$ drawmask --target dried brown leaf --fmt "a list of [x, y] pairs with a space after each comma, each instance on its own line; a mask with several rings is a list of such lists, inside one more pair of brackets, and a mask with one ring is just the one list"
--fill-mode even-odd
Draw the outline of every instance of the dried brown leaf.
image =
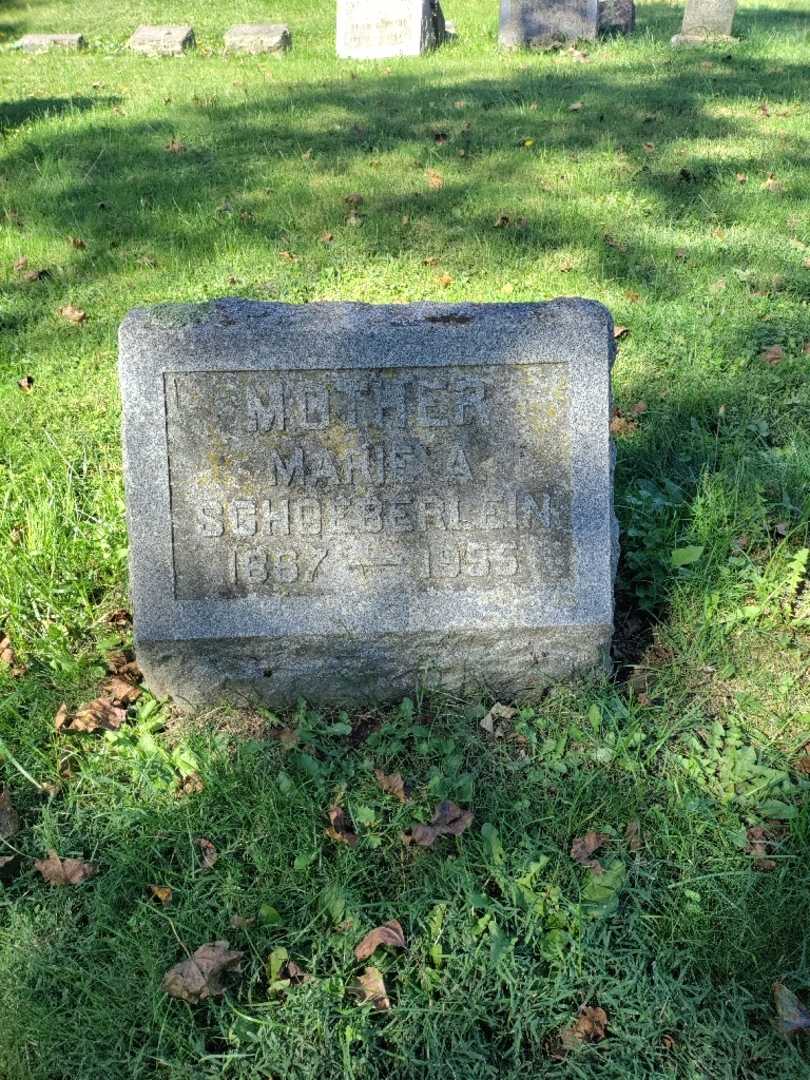
[[601, 1007], [582, 1006], [576, 1019], [572, 1025], [561, 1032], [561, 1038], [562, 1046], [566, 1049], [572, 1049], [585, 1042], [592, 1043], [598, 1042], [605, 1037], [608, 1020], [606, 1012]]
[[584, 107], [584, 103], [581, 101], [576, 101], [568, 106], [568, 111], [581, 111]]
[[405, 941], [404, 934], [401, 924], [396, 920], [391, 920], [369, 932], [362, 940], [355, 949], [355, 956], [358, 961], [367, 960], [376, 950], [379, 946], [384, 945], [396, 948], [405, 948]]
[[77, 236], [71, 236], [68, 238], [73, 248], [78, 250], [82, 250], [86, 249], [86, 242], [81, 238]]
[[508, 724], [518, 713], [517, 708], [499, 703], [495, 703], [481, 720], [479, 726], [486, 732], [496, 738], [502, 737], [505, 733]]
[[5, 787], [0, 790], [0, 840], [5, 840], [10, 838], [16, 834], [19, 828], [19, 817], [11, 802], [11, 797], [10, 790]]
[[647, 410], [647, 406], [646, 402], [642, 400], [636, 403], [632, 406], [630, 410], [631, 415], [636, 416], [636, 417], [644, 414]]
[[761, 185], [762, 189], [774, 193], [781, 193], [784, 189], [784, 185], [771, 173]]
[[50, 271], [45, 268], [41, 268], [37, 269], [31, 269], [24, 273], [24, 280], [31, 283], [46, 279], [46, 278], [50, 277]]
[[392, 774], [386, 774], [382, 769], [375, 769], [374, 774], [381, 789], [386, 793], [404, 803], [408, 802], [408, 797], [404, 780], [399, 772]]
[[350, 846], [354, 846], [357, 842], [358, 838], [356, 834], [347, 826], [344, 812], [342, 808], [338, 806], [334, 806], [329, 809], [328, 814], [330, 822], [330, 826], [325, 831], [325, 835], [336, 842], [345, 843]]
[[228, 941], [222, 940], [202, 945], [187, 959], [171, 967], [165, 974], [162, 985], [165, 992], [171, 996], [195, 1004], [214, 996], [219, 996], [225, 992], [221, 979], [228, 971], [237, 970], [244, 954], [240, 951], [230, 950]]
[[638, 425], [636, 421], [623, 416], [620, 410], [615, 409], [613, 418], [611, 419], [609, 427], [611, 434], [619, 436], [630, 435], [637, 431]]
[[141, 688], [130, 680], [121, 675], [116, 674], [112, 676], [103, 683], [101, 688], [104, 695], [117, 705], [122, 706], [127, 706], [135, 702], [142, 694]]
[[16, 654], [11, 644], [10, 638], [0, 632], [0, 669], [6, 669], [12, 677], [19, 677], [25, 674], [27, 668], [17, 661]]
[[298, 745], [299, 739], [298, 733], [295, 729], [288, 727], [283, 727], [272, 732], [273, 736], [277, 739], [282, 748], [286, 751], [292, 750]]
[[34, 377], [28, 374], [18, 380], [17, 384], [20, 390], [28, 394], [32, 389], [34, 385]]
[[430, 825], [418, 824], [413, 826], [403, 837], [406, 843], [412, 843], [425, 847], [430, 847], [438, 837], [445, 835], [459, 836], [470, 827], [474, 818], [473, 812], [469, 810], [463, 810], [453, 802], [443, 801], [437, 805]]
[[736, 173], [736, 180], [739, 184], [743, 184], [747, 183], [748, 178], [747, 174], [740, 172]]
[[628, 849], [633, 852], [637, 852], [641, 850], [642, 846], [642, 840], [640, 826], [640, 822], [638, 818], [632, 818], [627, 824], [624, 836]]
[[62, 859], [54, 849], [48, 851], [48, 857], [43, 860], [36, 860], [34, 864], [46, 882], [54, 886], [78, 885], [89, 879], [97, 872], [97, 868], [92, 864], [71, 858]]
[[14, 262], [13, 266], [13, 270], [18, 273], [20, 273], [26, 269], [27, 269], [29, 262], [28, 258], [25, 256], [21, 256]]
[[187, 148], [185, 144], [176, 136], [173, 136], [165, 146], [165, 150], [171, 153], [177, 154], [181, 154], [185, 152]]
[[229, 925], [235, 929], [246, 929], [255, 925], [256, 921], [256, 917], [246, 917], [234, 914], [229, 920]]
[[766, 829], [761, 826], [750, 826], [747, 831], [747, 850], [753, 857], [756, 868], [763, 871], [770, 871], [776, 868], [776, 862], [769, 857], [769, 846], [771, 842], [768, 836]]
[[159, 901], [163, 906], [167, 906], [172, 902], [173, 896], [173, 891], [171, 887], [163, 885], [151, 884], [148, 887], [152, 896]]
[[426, 171], [426, 176], [428, 187], [432, 190], [439, 190], [443, 188], [444, 184], [444, 178], [438, 171], [432, 168], [428, 168]]
[[84, 705], [70, 718], [65, 705], [61, 706], [55, 717], [55, 724], [57, 731], [61, 730], [70, 732], [93, 733], [100, 730], [107, 731], [117, 730], [127, 717], [127, 708], [116, 705], [109, 698], [99, 697]]
[[613, 333], [614, 340], [620, 340], [625, 337], [629, 333], [629, 329], [627, 326], [619, 325], [615, 325]]
[[130, 611], [124, 608], [113, 610], [106, 618], [106, 622], [112, 626], [121, 629], [125, 629], [131, 626], [132, 622], [132, 617]]
[[218, 853], [213, 843], [209, 840], [205, 838], [198, 838], [196, 842], [201, 851], [202, 857], [202, 870], [205, 871], [212, 869], [218, 860]]
[[585, 867], [597, 874], [601, 874], [603, 869], [600, 863], [591, 856], [609, 840], [609, 835], [591, 830], [580, 837], [576, 837], [572, 842], [570, 853], [572, 859], [580, 865]]
[[454, 279], [449, 273], [445, 273], [441, 275], [437, 275], [436, 279], [442, 287], [447, 288], [454, 283]]
[[76, 307], [70, 303], [58, 309], [57, 313], [60, 317], [73, 324], [78, 325], [87, 319], [85, 311]]
[[763, 350], [760, 354], [760, 359], [771, 366], [776, 366], [781, 363], [784, 357], [784, 351], [781, 345], [775, 344]]
[[373, 966], [367, 966], [363, 974], [350, 986], [349, 991], [358, 1001], [360, 1005], [371, 1003], [375, 1009], [382, 1011], [390, 1009], [390, 1002], [381, 972]]
[[334, 234], [330, 231], [324, 231], [321, 235], [321, 241], [324, 243], [329, 243], [333, 242], [334, 238]]
[[201, 793], [204, 789], [204, 783], [200, 775], [196, 771], [184, 776], [177, 788], [177, 795], [183, 797]]

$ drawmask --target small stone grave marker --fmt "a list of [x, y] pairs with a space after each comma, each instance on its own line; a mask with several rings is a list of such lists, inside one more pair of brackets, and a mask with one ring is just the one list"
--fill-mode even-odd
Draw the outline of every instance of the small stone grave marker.
[[499, 42], [504, 46], [512, 48], [527, 45], [540, 45], [555, 41], [596, 38], [598, 26], [598, 0], [501, 0], [500, 27]]
[[181, 55], [184, 51], [195, 47], [195, 37], [193, 29], [190, 25], [143, 25], [138, 27], [128, 41], [128, 47], [133, 51], [152, 56], [173, 55]]
[[256, 24], [242, 24], [229, 28], [224, 37], [224, 43], [228, 51], [255, 54], [271, 53], [279, 55], [291, 48], [292, 40], [288, 26], [284, 24], [270, 23], [260, 23]]
[[288, 704], [300, 697], [327, 702], [368, 702], [402, 697], [420, 682], [456, 689], [486, 686], [502, 698], [529, 698], [551, 679], [606, 663], [612, 628], [612, 586], [618, 547], [611, 501], [610, 368], [614, 353], [612, 321], [601, 304], [575, 299], [533, 304], [375, 306], [325, 303], [295, 306], [228, 299], [199, 305], [168, 305], [130, 312], [119, 331], [132, 596], [137, 655], [150, 689], [183, 705], [218, 702]]
[[681, 32], [672, 38], [673, 46], [690, 45], [698, 45], [713, 40], [730, 43], [735, 40], [731, 35], [737, 0], [687, 0]]
[[52, 34], [33, 33], [25, 35], [17, 41], [15, 47], [26, 52], [40, 52], [55, 48], [79, 50], [85, 47], [86, 41], [81, 33], [56, 33]]
[[338, 57], [359, 59], [377, 59], [419, 55], [441, 43], [445, 34], [445, 23], [438, 0], [338, 0], [337, 9], [336, 45]]

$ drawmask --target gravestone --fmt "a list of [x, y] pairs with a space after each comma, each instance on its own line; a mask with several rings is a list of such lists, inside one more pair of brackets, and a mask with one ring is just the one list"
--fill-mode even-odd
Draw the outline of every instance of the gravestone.
[[81, 49], [85, 47], [86, 43], [82, 33], [65, 33], [47, 34], [33, 33], [25, 35], [16, 42], [15, 47], [26, 52], [39, 52], [46, 51], [52, 48], [75, 49]]
[[527, 45], [540, 45], [554, 41], [596, 38], [598, 26], [598, 0], [501, 0], [499, 41], [501, 45], [512, 48]]
[[269, 53], [279, 55], [288, 50], [293, 43], [288, 26], [284, 24], [262, 23], [260, 24], [243, 24], [234, 26], [227, 31], [224, 37], [224, 43], [228, 51], [255, 54]]
[[133, 33], [128, 42], [128, 47], [133, 51], [152, 56], [173, 55], [180, 55], [186, 50], [195, 47], [195, 37], [193, 29], [190, 25], [162, 25], [158, 26], [142, 25]]
[[338, 57], [360, 59], [377, 59], [419, 55], [440, 43], [445, 38], [445, 25], [440, 3], [436, 0], [337, 0], [336, 48]]
[[673, 46], [690, 45], [698, 45], [713, 40], [729, 43], [735, 40], [731, 35], [733, 21], [736, 10], [736, 0], [687, 0], [681, 32], [672, 38]]
[[287, 704], [302, 696], [315, 701], [352, 703], [400, 698], [420, 683], [459, 689], [486, 686], [499, 696], [528, 699], [551, 679], [606, 664], [612, 629], [612, 586], [618, 547], [611, 501], [610, 372], [614, 351], [611, 317], [602, 305], [579, 299], [524, 304], [376, 306], [330, 303], [295, 306], [228, 299], [199, 305], [168, 305], [132, 311], [120, 329], [120, 357], [132, 595], [137, 656], [151, 690], [184, 706], [217, 702]]
[[600, 33], [631, 33], [635, 26], [635, 5], [634, 0], [598, 0], [598, 29]]

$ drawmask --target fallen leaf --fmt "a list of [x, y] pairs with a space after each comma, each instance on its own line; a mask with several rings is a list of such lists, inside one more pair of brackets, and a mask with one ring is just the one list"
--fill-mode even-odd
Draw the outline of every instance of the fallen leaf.
[[25, 393], [29, 393], [32, 389], [34, 385], [34, 377], [30, 375], [26, 375], [17, 381], [18, 388]]
[[773, 986], [773, 992], [780, 1031], [787, 1036], [802, 1030], [810, 1029], [810, 1011], [804, 1007], [796, 995], [781, 983], [776, 981]]
[[638, 818], [632, 818], [627, 824], [624, 835], [628, 849], [633, 852], [637, 852], [641, 850], [642, 846], [642, 841], [640, 827], [640, 822]]
[[19, 828], [19, 817], [11, 802], [10, 790], [5, 787], [0, 790], [0, 840], [7, 840], [16, 834]]
[[19, 677], [25, 674], [27, 668], [17, 661], [16, 654], [11, 644], [10, 638], [0, 632], [0, 668], [5, 668], [12, 677]]
[[[646, 153], [650, 153], [654, 152], [655, 148], [655, 144], [648, 142], [642, 143], [642, 147]], [[682, 175], [687, 170], [681, 170]]]
[[636, 403], [631, 407], [630, 411], [631, 415], [635, 416], [639, 416], [644, 414], [647, 410], [647, 406], [646, 402], [642, 400]]
[[775, 178], [774, 174], [770, 173], [761, 186], [763, 189], [773, 193], [777, 193], [783, 191], [783, 184]]
[[620, 340], [625, 337], [629, 333], [629, 329], [627, 326], [619, 325], [615, 325], [613, 333], [614, 340]]
[[116, 705], [108, 698], [99, 697], [84, 705], [69, 718], [68, 710], [64, 704], [59, 709], [55, 718], [55, 726], [57, 731], [63, 731], [85, 733], [93, 733], [99, 730], [110, 731], [117, 730], [126, 718], [127, 714], [127, 708]]
[[427, 256], [422, 261], [422, 265], [429, 267], [434, 267], [438, 265], [439, 261], [438, 257], [434, 256]]
[[584, 63], [589, 62], [589, 58], [588, 54], [579, 50], [572, 46], [565, 50], [566, 54], [575, 62]]
[[371, 957], [379, 946], [386, 945], [395, 948], [405, 948], [405, 942], [404, 933], [400, 923], [396, 920], [391, 920], [369, 932], [355, 948], [355, 956], [358, 961], [363, 961]]
[[46, 279], [46, 278], [50, 277], [50, 271], [45, 268], [41, 268], [39, 269], [31, 269], [24, 273], [24, 280], [28, 282], [34, 282]]
[[222, 940], [202, 945], [187, 959], [171, 967], [165, 974], [162, 985], [165, 992], [171, 996], [195, 1004], [214, 996], [219, 996], [225, 992], [221, 980], [223, 975], [228, 971], [237, 970], [244, 954], [240, 951], [230, 951], [228, 941]]
[[507, 724], [518, 714], [518, 710], [511, 706], [495, 703], [489, 710], [480, 722], [479, 726], [486, 732], [496, 738], [504, 737]]
[[585, 1042], [592, 1043], [600, 1041], [605, 1037], [608, 1020], [606, 1012], [599, 1007], [582, 1006], [579, 1011], [579, 1015], [572, 1025], [561, 1032], [561, 1041], [564, 1048], [571, 1049]]
[[122, 629], [128, 628], [132, 622], [132, 617], [130, 612], [124, 608], [115, 610], [106, 616], [106, 622], [114, 627]]
[[292, 253], [288, 250], [283, 250], [279, 252], [279, 258], [285, 261], [289, 262], [293, 262], [298, 261], [298, 256]]
[[433, 136], [434, 142], [439, 145], [447, 143], [449, 137], [447, 133], [442, 131], [434, 131]]
[[298, 732], [294, 729], [289, 727], [283, 727], [272, 732], [272, 736], [277, 739], [282, 748], [286, 751], [294, 750], [298, 744], [299, 740]]
[[364, 204], [364, 197], [358, 193], [352, 193], [344, 197], [344, 202], [349, 206], [356, 209]]
[[362, 1005], [370, 1002], [376, 1010], [390, 1010], [390, 1002], [381, 972], [375, 967], [367, 966], [363, 975], [358, 978], [349, 988], [350, 994], [358, 999], [358, 1004]]
[[432, 190], [440, 190], [444, 185], [444, 178], [439, 172], [432, 168], [428, 168], [425, 175], [428, 183], [428, 187]]
[[572, 259], [564, 259], [559, 266], [559, 271], [563, 273], [569, 272], [575, 268], [576, 264]]
[[119, 706], [127, 706], [135, 702], [142, 694], [141, 688], [128, 679], [120, 675], [114, 675], [102, 684], [102, 691], [113, 703]]
[[347, 827], [344, 812], [342, 808], [338, 806], [334, 806], [329, 809], [328, 814], [330, 822], [330, 827], [325, 830], [325, 835], [336, 842], [345, 843], [350, 846], [354, 846], [357, 842], [358, 838], [356, 834]]
[[198, 838], [196, 842], [201, 851], [202, 857], [202, 865], [201, 870], [206, 871], [212, 869], [218, 860], [218, 853], [213, 843], [209, 840], [205, 838]]
[[77, 325], [85, 321], [87, 316], [85, 311], [76, 307], [71, 304], [68, 304], [58, 309], [57, 314], [67, 321]]
[[171, 887], [162, 885], [150, 884], [148, 887], [152, 895], [155, 899], [159, 900], [162, 905], [166, 906], [170, 904], [173, 898], [173, 891]]
[[635, 433], [638, 428], [637, 422], [624, 416], [617, 407], [610, 422], [609, 429], [611, 434], [619, 436], [629, 435]]
[[255, 925], [256, 921], [256, 917], [246, 917], [238, 915], [232, 915], [229, 920], [229, 925], [235, 929], [246, 929]]
[[503, 228], [507, 227], [510, 223], [510, 217], [504, 213], [500, 213], [496, 219], [494, 223], [494, 228]]
[[77, 236], [71, 236], [68, 238], [73, 248], [78, 250], [82, 250], [86, 249], [86, 242], [81, 238]]
[[776, 862], [768, 857], [769, 839], [765, 828], [758, 826], [750, 826], [747, 831], [747, 850], [753, 857], [756, 868], [763, 871], [770, 871], [776, 868]]
[[449, 273], [445, 273], [441, 275], [437, 275], [436, 281], [445, 288], [447, 288], [454, 283], [454, 279]]
[[77, 885], [87, 880], [97, 872], [97, 868], [92, 864], [76, 859], [69, 858], [63, 859], [57, 855], [56, 851], [52, 849], [48, 851], [48, 857], [43, 860], [35, 860], [35, 867], [43, 877], [44, 881], [54, 886]]
[[760, 359], [764, 362], [772, 366], [776, 366], [781, 363], [784, 357], [784, 352], [782, 346], [775, 344], [763, 350], [760, 354]]
[[584, 105], [583, 101], [576, 101], [568, 106], [568, 111], [579, 111], [583, 109]]
[[748, 178], [747, 174], [740, 172], [736, 173], [736, 179], [737, 183], [742, 184], [747, 183]]
[[472, 823], [474, 816], [472, 810], [463, 810], [453, 802], [443, 801], [436, 806], [430, 825], [418, 824], [413, 826], [403, 837], [406, 843], [414, 843], [419, 846], [430, 847], [439, 836], [447, 835], [460, 836]]
[[166, 151], [176, 154], [182, 154], [187, 150], [186, 146], [177, 136], [173, 136], [165, 146]]
[[681, 261], [685, 261], [688, 256], [687, 250], [683, 248], [678, 248], [674, 254], [677, 259]]
[[805, 775], [810, 775], [810, 752], [806, 747], [804, 753], [797, 760], [794, 767], [799, 772]]
[[589, 869], [594, 873], [601, 874], [603, 870], [602, 865], [596, 860], [590, 857], [609, 840], [609, 835], [592, 830], [581, 836], [574, 839], [571, 846], [570, 853], [573, 860], [580, 865]]
[[624, 295], [627, 300], [632, 303], [636, 303], [640, 301], [641, 297], [637, 291], [633, 290], [627, 290]]
[[13, 264], [13, 270], [19, 273], [27, 269], [29, 262], [27, 256], [20, 256]]
[[182, 778], [177, 787], [177, 795], [183, 797], [201, 793], [204, 789], [204, 783], [200, 775], [196, 772], [192, 772]]
[[334, 238], [334, 234], [329, 231], [324, 231], [321, 235], [321, 241], [324, 243], [329, 243], [333, 242]]
[[374, 774], [381, 789], [386, 793], [404, 803], [408, 802], [408, 797], [404, 780], [399, 772], [392, 774], [386, 774], [382, 769], [375, 769]]

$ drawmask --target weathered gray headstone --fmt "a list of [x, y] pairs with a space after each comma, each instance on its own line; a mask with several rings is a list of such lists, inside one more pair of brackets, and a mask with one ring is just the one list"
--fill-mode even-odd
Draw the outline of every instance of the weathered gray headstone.
[[575, 299], [529, 304], [375, 306], [325, 303], [295, 306], [228, 299], [199, 305], [168, 305], [130, 312], [120, 330], [120, 356], [131, 577], [137, 655], [151, 689], [184, 705], [215, 702], [370, 701], [400, 697], [420, 683], [456, 688], [487, 686], [500, 696], [529, 697], [550, 679], [606, 663], [612, 628], [612, 590], [617, 544], [612, 506], [610, 368], [614, 353], [611, 315], [598, 303]]
[[635, 25], [635, 5], [634, 0], [598, 0], [598, 29], [600, 33], [631, 33]]
[[195, 47], [195, 37], [193, 29], [190, 25], [161, 25], [157, 26], [143, 25], [138, 27], [128, 41], [128, 46], [131, 50], [151, 56], [170, 55], [180, 55], [186, 50]]
[[16, 42], [15, 47], [26, 52], [39, 52], [46, 51], [52, 48], [75, 49], [81, 49], [85, 47], [86, 43], [82, 33], [59, 33], [53, 34], [33, 33], [25, 35]]
[[438, 0], [338, 0], [337, 9], [336, 42], [337, 55], [344, 58], [377, 59], [419, 55], [440, 43], [445, 35], [444, 18]]
[[224, 37], [224, 43], [228, 51], [254, 54], [266, 53], [280, 54], [288, 50], [293, 43], [287, 24], [261, 23], [259, 24], [242, 24], [229, 28]]
[[687, 0], [681, 32], [672, 38], [672, 44], [676, 46], [698, 44], [713, 40], [729, 42], [734, 40], [731, 35], [737, 0]]
[[596, 38], [598, 26], [598, 0], [501, 0], [500, 27], [499, 42], [505, 47], [519, 47], [525, 45], [539, 45], [554, 41]]

